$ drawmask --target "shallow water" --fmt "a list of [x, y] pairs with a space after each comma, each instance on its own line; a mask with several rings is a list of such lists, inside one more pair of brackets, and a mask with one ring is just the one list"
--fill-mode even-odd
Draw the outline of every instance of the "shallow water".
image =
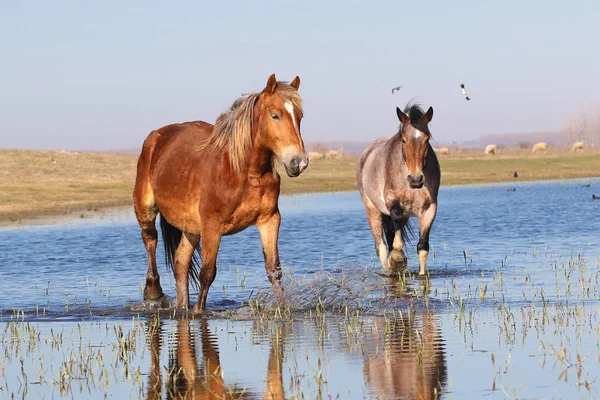
[[[384, 396], [406, 398], [598, 397], [596, 376], [600, 376], [598, 278], [600, 263], [600, 203], [590, 198], [600, 190], [600, 179], [455, 187], [441, 189], [438, 215], [431, 234], [428, 282], [409, 275], [402, 280], [385, 280], [372, 271], [380, 268], [358, 193], [307, 195], [281, 198], [280, 247], [287, 301], [279, 314], [268, 291], [259, 236], [255, 228], [224, 239], [219, 253], [217, 277], [208, 296], [209, 319], [199, 320], [171, 319], [171, 311], [162, 311], [159, 323], [147, 312], [137, 313], [146, 267], [146, 257], [138, 226], [130, 212], [118, 212], [61, 225], [0, 229], [0, 305], [4, 327], [2, 392], [23, 396], [70, 396], [168, 397], [194, 393], [199, 398], [220, 392], [229, 396], [288, 398], [297, 396], [355, 398]], [[86, 374], [59, 373], [64, 365], [79, 366], [86, 356], [91, 360]], [[173, 275], [160, 268], [164, 291], [174, 297]], [[417, 270], [416, 239], [406, 248], [411, 272]], [[54, 352], [57, 332], [63, 332], [63, 347]], [[248, 305], [249, 299], [258, 300], [261, 309]], [[122, 324], [125, 340], [114, 331]], [[126, 363], [118, 353], [125, 347]], [[221, 368], [210, 371], [216, 362]]]

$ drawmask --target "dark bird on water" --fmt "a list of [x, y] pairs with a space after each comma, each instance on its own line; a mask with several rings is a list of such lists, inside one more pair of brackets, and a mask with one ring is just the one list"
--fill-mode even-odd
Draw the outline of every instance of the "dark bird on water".
[[587, 188], [591, 186], [590, 184], [585, 184], [581, 186]]
[[398, 86], [391, 89], [392, 95], [395, 91], [399, 91], [400, 90], [402, 86]]
[[516, 192], [517, 188], [510, 188], [506, 190], [509, 192]]
[[592, 199], [596, 200], [600, 200], [600, 196], [592, 195]]
[[470, 99], [465, 89], [465, 85], [463, 84], [459, 85], [461, 86], [462, 93], [466, 100], [469, 101]]

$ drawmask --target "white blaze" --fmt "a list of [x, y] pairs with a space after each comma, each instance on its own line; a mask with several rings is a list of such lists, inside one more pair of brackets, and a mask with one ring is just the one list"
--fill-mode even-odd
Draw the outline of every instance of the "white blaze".
[[291, 102], [285, 102], [285, 107], [291, 116], [293, 123], [294, 126], [297, 130], [297, 124], [296, 124], [294, 112], [294, 108]]

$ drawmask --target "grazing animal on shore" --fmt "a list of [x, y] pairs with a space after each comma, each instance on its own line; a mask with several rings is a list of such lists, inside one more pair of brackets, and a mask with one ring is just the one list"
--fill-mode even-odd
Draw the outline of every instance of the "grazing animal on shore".
[[431, 107], [425, 112], [418, 106], [409, 103], [404, 110], [396, 109], [400, 124], [399, 131], [390, 138], [382, 138], [370, 144], [359, 159], [357, 174], [358, 187], [366, 212], [368, 221], [375, 244], [376, 251], [382, 265], [384, 275], [393, 275], [404, 269], [407, 264], [403, 248], [407, 238], [409, 217], [418, 217], [420, 223], [417, 249], [419, 258], [419, 274], [424, 276], [429, 246], [429, 234], [437, 212], [437, 199], [441, 175], [438, 160], [429, 142], [431, 135], [428, 125], [434, 115]]
[[325, 154], [318, 152], [317, 152], [312, 151], [308, 153], [308, 156], [309, 160], [320, 160], [324, 158], [325, 158]]
[[581, 141], [574, 143], [572, 146], [571, 151], [583, 151], [584, 147], [584, 142], [582, 141]]
[[336, 159], [336, 160], [341, 158], [341, 153], [336, 150], [331, 150], [326, 154], [326, 158], [332, 159]]
[[537, 142], [532, 148], [532, 153], [545, 152], [546, 152], [547, 148], [547, 143], [545, 142]]
[[449, 153], [449, 148], [447, 147], [443, 147], [438, 149], [437, 149], [436, 153], [440, 154], [441, 155], [448, 155]]
[[484, 151], [486, 155], [495, 155], [497, 152], [497, 145], [493, 144], [490, 144], [486, 146]]
[[[157, 232], [154, 221], [159, 213], [167, 263], [174, 270], [178, 308], [189, 308], [189, 277], [195, 284], [199, 279], [199, 297], [193, 313], [201, 313], [205, 308], [208, 291], [215, 278], [217, 255], [222, 237], [239, 232], [255, 224], [261, 237], [267, 275], [274, 288], [280, 292], [281, 271], [278, 248], [280, 217], [278, 202], [280, 190], [280, 178], [274, 167], [275, 159], [281, 160], [288, 175], [295, 178], [308, 167], [308, 159], [300, 131], [300, 122], [303, 116], [301, 95], [297, 92], [301, 81], [297, 76], [291, 83], [277, 81], [274, 74], [269, 77], [264, 90], [244, 96], [235, 101], [230, 109], [221, 114], [214, 125], [201, 121], [168, 125], [150, 133], [145, 141], [138, 161], [136, 182], [133, 196], [135, 213], [142, 231], [142, 238], [148, 254], [148, 267], [144, 296], [146, 300], [159, 300], [163, 295], [156, 263]], [[198, 261], [194, 251], [201, 253], [201, 271], [197, 270]]]

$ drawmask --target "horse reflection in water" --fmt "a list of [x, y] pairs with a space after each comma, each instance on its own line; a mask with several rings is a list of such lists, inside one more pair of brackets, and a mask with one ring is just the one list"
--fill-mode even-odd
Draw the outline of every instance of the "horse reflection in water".
[[436, 322], [436, 316], [430, 313], [424, 313], [420, 315], [407, 316], [390, 321], [382, 317], [375, 317], [373, 323], [373, 331], [377, 337], [371, 339], [367, 344], [369, 352], [365, 357], [364, 374], [366, 383], [369, 387], [370, 393], [374, 396], [384, 396], [388, 398], [427, 399], [437, 399], [442, 396], [447, 380], [447, 370], [444, 345], [441, 336], [441, 332]]
[[[272, 344], [270, 349], [266, 385], [264, 393], [253, 393], [235, 383], [229, 384], [224, 380], [221, 366], [217, 341], [217, 336], [209, 330], [207, 320], [199, 320], [202, 361], [198, 362], [196, 354], [196, 340], [198, 336], [192, 333], [193, 321], [183, 319], [177, 320], [176, 346], [169, 350], [169, 360], [168, 369], [161, 371], [160, 359], [162, 334], [162, 320], [154, 319], [148, 322], [148, 337], [151, 356], [151, 368], [147, 393], [147, 399], [157, 400], [162, 398], [164, 389], [167, 398], [188, 399], [222, 399], [259, 398], [277, 400], [285, 398], [283, 387], [282, 364], [283, 353], [281, 344]], [[165, 384], [163, 389], [163, 379]]]

